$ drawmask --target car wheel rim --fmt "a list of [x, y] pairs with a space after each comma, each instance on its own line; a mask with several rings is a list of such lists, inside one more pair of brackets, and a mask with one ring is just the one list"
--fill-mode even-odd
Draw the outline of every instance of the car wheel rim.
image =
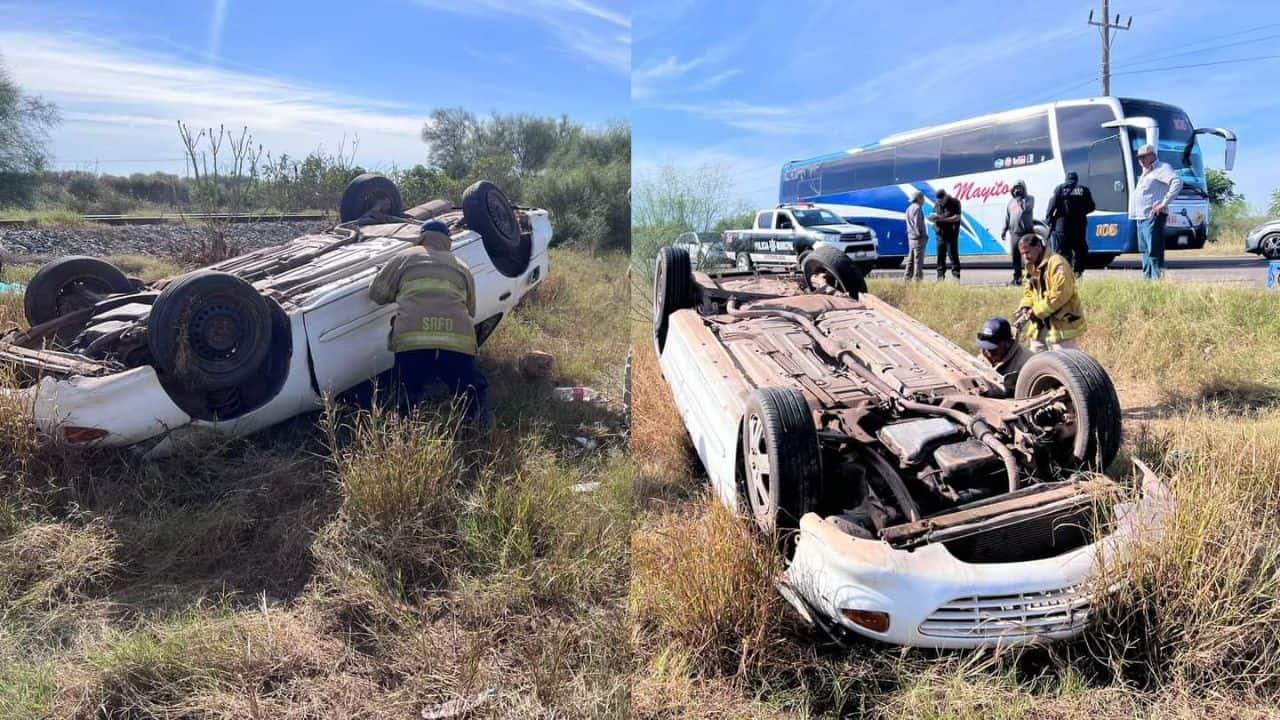
[[1280, 254], [1280, 237], [1274, 236], [1263, 240], [1262, 249], [1264, 255], [1269, 256]]
[[[1076, 437], [1077, 421], [1077, 409], [1069, 391], [1065, 399], [1050, 407], [1060, 407], [1062, 414], [1061, 421], [1055, 429], [1055, 435], [1062, 440], [1072, 440]], [[1042, 377], [1031, 385], [1029, 397], [1035, 397], [1042, 394], [1055, 391], [1064, 387], [1061, 383], [1051, 377]]]
[[240, 312], [230, 304], [218, 302], [206, 304], [193, 313], [189, 322], [188, 335], [193, 354], [202, 361], [221, 362], [231, 359], [235, 354], [243, 339], [243, 324]]
[[737, 265], [739, 269], [745, 270], [749, 269], [749, 259], [747, 255], [743, 254], [737, 257]]
[[748, 421], [748, 445], [746, 449], [748, 493], [754, 515], [762, 528], [767, 531], [771, 531], [773, 527], [773, 505], [771, 497], [772, 474], [769, 460], [763, 420], [757, 415], [751, 415]]
[[660, 259], [655, 273], [653, 296], [654, 298], [654, 304], [652, 318], [653, 327], [656, 333], [662, 325], [664, 305], [663, 290], [665, 283], [666, 263]]

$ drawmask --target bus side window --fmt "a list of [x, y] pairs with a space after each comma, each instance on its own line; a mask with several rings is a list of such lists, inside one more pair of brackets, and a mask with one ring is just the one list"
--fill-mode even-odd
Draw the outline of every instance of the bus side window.
[[1030, 117], [1001, 123], [993, 127], [994, 142], [993, 152], [995, 157], [1010, 161], [1015, 167], [1043, 162], [1052, 158], [1052, 147], [1050, 141], [1047, 113]]
[[939, 177], [950, 177], [988, 171], [995, 169], [991, 133], [991, 128], [987, 126], [958, 132], [943, 137]]
[[894, 169], [896, 183], [904, 183], [931, 180], [938, 176], [941, 141], [939, 138], [929, 138], [908, 143], [896, 147]]

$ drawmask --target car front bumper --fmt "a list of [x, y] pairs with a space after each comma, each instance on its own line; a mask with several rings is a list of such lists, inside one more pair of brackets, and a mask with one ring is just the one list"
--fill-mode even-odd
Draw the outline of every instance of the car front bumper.
[[[1144, 477], [1140, 499], [1116, 505], [1114, 531], [1096, 542], [1051, 558], [1025, 562], [974, 564], [959, 561], [942, 544], [930, 544], [911, 551], [895, 549], [883, 541], [856, 538], [840, 531], [834, 525], [813, 513], [803, 516], [795, 554], [782, 580], [783, 594], [803, 614], [819, 622], [888, 643], [931, 648], [972, 648], [1039, 643], [1078, 636], [1089, 624], [1099, 569], [1141, 537], [1148, 537], [1162, 526], [1173, 503], [1168, 488], [1143, 465]], [[888, 627], [882, 632], [873, 631], [845, 617], [843, 610], [888, 614]]]

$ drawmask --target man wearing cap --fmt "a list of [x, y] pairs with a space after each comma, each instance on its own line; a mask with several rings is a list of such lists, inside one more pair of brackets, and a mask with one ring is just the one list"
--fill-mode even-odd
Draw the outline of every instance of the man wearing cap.
[[905, 213], [908, 244], [908, 254], [904, 279], [908, 281], [912, 280], [921, 281], [923, 276], [923, 265], [925, 249], [928, 237], [926, 225], [922, 209], [924, 202], [924, 194], [919, 191], [915, 191]]
[[994, 317], [985, 321], [978, 334], [977, 343], [983, 358], [1002, 376], [1006, 397], [1013, 397], [1019, 373], [1032, 353], [1026, 348], [1015, 341], [1010, 323], [1002, 317]]
[[448, 385], [453, 393], [464, 398], [466, 418], [483, 422], [487, 419], [487, 381], [475, 362], [477, 343], [472, 317], [475, 311], [475, 289], [473, 275], [452, 255], [449, 228], [441, 221], [429, 221], [422, 226], [420, 243], [397, 254], [379, 271], [370, 288], [370, 299], [379, 304], [397, 303], [398, 311], [392, 323], [391, 348], [395, 354], [394, 380], [403, 395], [399, 398], [405, 406], [411, 407], [420, 401], [427, 387], [437, 380]]
[[1158, 280], [1163, 271], [1165, 246], [1164, 232], [1168, 206], [1181, 191], [1183, 184], [1181, 179], [1168, 163], [1158, 160], [1156, 150], [1151, 144], [1145, 144], [1139, 150], [1137, 156], [1142, 171], [1131, 198], [1129, 218], [1137, 222], [1139, 248], [1143, 259], [1143, 278], [1149, 280]]
[[948, 194], [945, 190], [940, 188], [936, 193], [935, 211], [932, 219], [936, 227], [937, 255], [937, 276], [940, 281], [945, 277], [948, 257], [952, 267], [952, 274], [957, 280], [961, 277], [958, 252], [958, 244], [962, 214], [962, 208], [959, 199]]
[[1012, 285], [1021, 285], [1023, 270], [1018, 241], [1023, 235], [1034, 232], [1034, 197], [1027, 194], [1025, 182], [1019, 178], [1010, 190], [1011, 198], [1006, 208], [1005, 224], [1001, 236], [1009, 243], [1013, 270]]
[[1074, 284], [1075, 280], [1070, 264], [1060, 255], [1045, 247], [1041, 239], [1036, 234], [1027, 234], [1020, 239], [1019, 246], [1022, 253], [1026, 274], [1024, 294], [1014, 324], [1020, 329], [1028, 323], [1033, 323], [1038, 330], [1031, 344], [1032, 351], [1040, 351], [1048, 347], [1053, 349], [1077, 347], [1076, 340], [1086, 329], [1083, 307]]
[[1073, 171], [1066, 173], [1065, 183], [1056, 186], [1044, 221], [1058, 241], [1055, 249], [1071, 264], [1077, 277], [1082, 275], [1088, 252], [1087, 229], [1088, 215], [1097, 208], [1088, 187], [1079, 183], [1078, 174]]

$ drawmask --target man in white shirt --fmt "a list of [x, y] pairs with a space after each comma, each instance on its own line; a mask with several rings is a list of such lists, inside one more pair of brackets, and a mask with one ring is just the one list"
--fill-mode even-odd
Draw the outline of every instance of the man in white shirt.
[[1164, 234], [1168, 206], [1181, 190], [1183, 182], [1169, 164], [1158, 160], [1156, 150], [1152, 145], [1147, 144], [1138, 149], [1137, 158], [1143, 169], [1131, 198], [1129, 217], [1137, 223], [1139, 248], [1143, 259], [1143, 278], [1149, 280], [1158, 280], [1164, 268], [1165, 239]]

